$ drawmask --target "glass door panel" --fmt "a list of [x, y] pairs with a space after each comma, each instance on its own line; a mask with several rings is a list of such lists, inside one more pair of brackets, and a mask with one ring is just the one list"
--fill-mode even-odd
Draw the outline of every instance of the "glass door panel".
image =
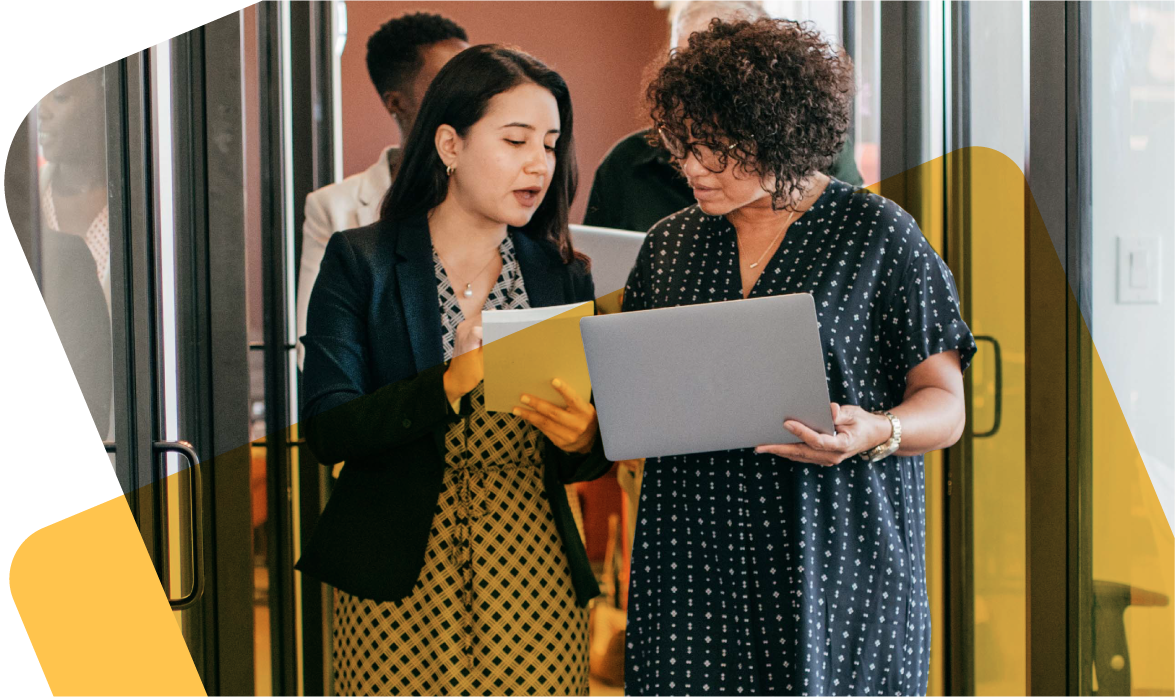
[[1175, 688], [1175, 547], [1170, 526], [1175, 510], [1175, 443], [1170, 426], [1175, 420], [1175, 359], [1171, 347], [1175, 337], [1175, 223], [1170, 194], [1175, 188], [1175, 59], [1175, 2], [1090, 3], [1088, 56], [1083, 79], [1090, 89], [1090, 124], [1091, 260], [1089, 297], [1092, 317], [1087, 317], [1094, 345], [1092, 361], [1092, 420], [1091, 506], [1091, 548], [1092, 575], [1091, 594], [1080, 601], [1092, 610], [1092, 665], [1082, 666], [1094, 694], [1171, 694]]
[[966, 13], [966, 20], [955, 25], [962, 31], [962, 83], [955, 88], [965, 91], [959, 104], [968, 112], [958, 121], [966, 126], [959, 145], [971, 146], [956, 154], [962, 171], [964, 252], [968, 259], [966, 298], [971, 312], [968, 320], [979, 348], [971, 370], [971, 419], [969, 427], [971, 510], [971, 581], [972, 625], [963, 629], [972, 633], [971, 677], [975, 694], [1024, 694], [1026, 687], [1025, 377], [1024, 102], [1024, 3], [998, 1], [969, 3], [958, 10]]

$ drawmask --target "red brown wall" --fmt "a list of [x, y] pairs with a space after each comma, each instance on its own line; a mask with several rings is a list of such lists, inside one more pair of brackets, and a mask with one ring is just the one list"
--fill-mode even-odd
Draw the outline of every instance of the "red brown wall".
[[600, 160], [615, 141], [644, 125], [638, 112], [642, 70], [668, 47], [667, 13], [654, 7], [653, 2], [489, 2], [348, 2], [348, 39], [341, 61], [343, 156], [344, 174], [348, 176], [368, 168], [383, 147], [399, 142], [396, 127], [383, 108], [365, 70], [366, 39], [387, 19], [412, 11], [436, 12], [451, 18], [466, 30], [472, 43], [509, 43], [526, 50], [559, 71], [569, 85], [576, 114], [575, 125], [581, 187], [571, 210], [571, 222], [582, 221], [592, 177]]

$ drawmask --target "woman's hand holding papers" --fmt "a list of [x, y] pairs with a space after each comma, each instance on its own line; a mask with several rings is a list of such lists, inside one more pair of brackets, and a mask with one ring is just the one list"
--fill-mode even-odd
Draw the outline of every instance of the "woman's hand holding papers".
[[484, 378], [481, 316], [479, 312], [476, 316], [464, 320], [457, 325], [453, 357], [443, 377], [446, 396], [450, 402], [455, 402], [476, 387]]
[[889, 440], [892, 429], [890, 421], [884, 416], [871, 413], [854, 405], [841, 405], [831, 403], [836, 435], [821, 434], [794, 420], [784, 421], [784, 427], [802, 439], [801, 443], [787, 444], [761, 445], [755, 448], [755, 453], [770, 453], [793, 461], [826, 466], [833, 466]]
[[594, 406], [575, 392], [572, 388], [556, 378], [551, 384], [563, 397], [568, 406], [564, 409], [533, 395], [523, 394], [520, 398], [526, 408], [518, 407], [513, 410], [514, 415], [519, 416], [539, 429], [559, 448], [570, 453], [586, 453], [591, 450], [598, 432], [598, 420]]

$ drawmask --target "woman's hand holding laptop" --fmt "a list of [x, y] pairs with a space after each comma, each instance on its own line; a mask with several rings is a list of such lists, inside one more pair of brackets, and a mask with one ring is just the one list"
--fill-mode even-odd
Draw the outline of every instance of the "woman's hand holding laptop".
[[786, 429], [800, 438], [802, 443], [762, 445], [755, 448], [755, 453], [769, 453], [795, 461], [826, 466], [833, 466], [888, 441], [892, 431], [891, 422], [887, 417], [869, 412], [855, 405], [839, 405], [833, 401], [831, 407], [836, 433], [832, 435], [821, 434], [794, 420], [786, 420], [783, 424]]

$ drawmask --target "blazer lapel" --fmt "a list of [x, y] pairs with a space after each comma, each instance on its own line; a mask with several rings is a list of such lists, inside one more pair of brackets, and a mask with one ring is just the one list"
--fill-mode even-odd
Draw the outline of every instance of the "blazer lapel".
[[396, 252], [400, 259], [396, 267], [396, 275], [417, 372], [443, 363], [442, 331], [431, 242], [429, 236], [427, 221], [423, 216], [397, 224]]
[[557, 272], [562, 265], [555, 252], [520, 230], [510, 229], [511, 234], [530, 305], [534, 307], [557, 305], [567, 302], [562, 275]]

